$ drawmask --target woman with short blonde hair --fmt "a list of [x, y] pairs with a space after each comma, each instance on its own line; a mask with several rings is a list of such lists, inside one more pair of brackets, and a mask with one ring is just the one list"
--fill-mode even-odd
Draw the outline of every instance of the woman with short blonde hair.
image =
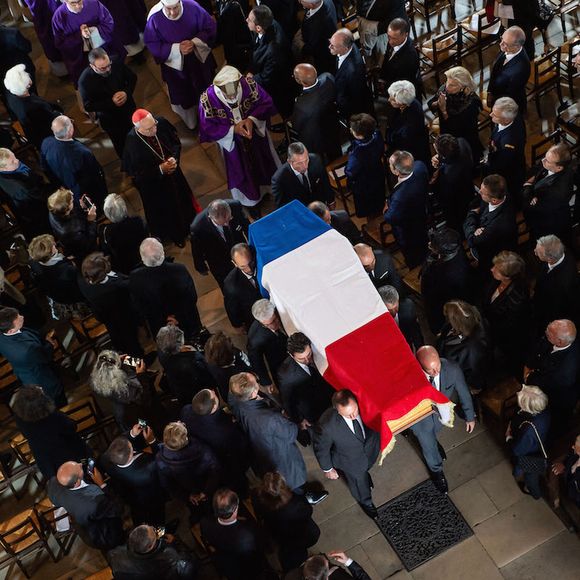
[[538, 386], [522, 385], [522, 389], [517, 394], [517, 398], [518, 404], [521, 410], [532, 415], [537, 415], [546, 409], [548, 404], [548, 397]]
[[169, 449], [173, 451], [178, 451], [184, 448], [188, 442], [188, 434], [187, 429], [183, 423], [179, 422], [172, 422], [165, 427], [163, 435], [163, 444]]

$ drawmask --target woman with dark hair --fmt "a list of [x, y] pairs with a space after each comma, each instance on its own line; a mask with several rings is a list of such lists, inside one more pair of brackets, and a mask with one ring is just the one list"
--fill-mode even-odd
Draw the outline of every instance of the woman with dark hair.
[[54, 476], [61, 465], [68, 461], [80, 462], [81, 459], [92, 457], [92, 452], [83, 439], [78, 435], [75, 421], [56, 409], [54, 403], [44, 392], [41, 387], [34, 385], [27, 385], [17, 389], [10, 402], [10, 407], [14, 415], [17, 427], [27, 440], [36, 461], [37, 466], [46, 480]]
[[315, 544], [320, 536], [320, 529], [312, 519], [313, 508], [306, 500], [304, 495], [297, 495], [289, 488], [283, 476], [275, 471], [264, 474], [261, 484], [254, 492], [252, 499], [257, 515], [264, 523], [266, 528], [278, 545], [278, 555], [284, 573], [301, 565], [308, 556], [307, 548]]
[[385, 199], [385, 169], [383, 164], [384, 146], [384, 140], [373, 117], [365, 113], [361, 113], [351, 116], [350, 121], [350, 131], [353, 138], [345, 171], [347, 178], [348, 187], [352, 191], [357, 217], [364, 217], [371, 218], [381, 213], [384, 207]]
[[90, 305], [97, 319], [101, 321], [107, 328], [113, 347], [119, 352], [141, 358], [144, 354], [138, 338], [139, 319], [133, 307], [129, 289], [129, 277], [123, 274], [118, 274], [112, 271], [108, 258], [102, 252], [95, 252], [86, 257], [82, 264], [82, 275], [79, 279], [80, 290]]

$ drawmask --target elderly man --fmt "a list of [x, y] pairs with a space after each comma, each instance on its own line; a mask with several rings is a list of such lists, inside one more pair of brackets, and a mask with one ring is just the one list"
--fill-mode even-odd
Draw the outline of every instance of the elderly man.
[[216, 199], [212, 201], [207, 208], [198, 214], [191, 225], [191, 245], [195, 270], [203, 275], [208, 275], [210, 271], [223, 291], [224, 279], [233, 267], [230, 257], [231, 248], [236, 244], [246, 241], [249, 223], [243, 211], [240, 201]]
[[524, 216], [534, 239], [550, 234], [555, 235], [568, 244], [572, 243], [572, 222], [570, 202], [574, 191], [573, 181], [574, 177], [570, 149], [565, 143], [560, 143], [549, 148], [542, 160], [542, 168], [524, 184], [523, 194], [524, 202]]
[[305, 145], [299, 141], [288, 145], [287, 162], [279, 168], [272, 177], [272, 190], [276, 206], [280, 207], [296, 198], [306, 206], [313, 201], [322, 201], [333, 208], [335, 192], [330, 186], [327, 173], [321, 159], [318, 155], [309, 152]]
[[298, 0], [306, 12], [301, 26], [302, 44], [300, 57], [304, 60], [313, 64], [320, 73], [333, 73], [336, 69], [336, 60], [328, 50], [328, 40], [336, 30], [338, 20], [335, 7], [332, 0]]
[[387, 285], [378, 288], [379, 295], [405, 338], [411, 349], [415, 352], [424, 345], [424, 339], [418, 322], [416, 308], [414, 302], [409, 298], [400, 299], [397, 289], [392, 286]]
[[146, 109], [139, 109], [132, 115], [133, 127], [127, 136], [123, 157], [123, 170], [133, 178], [142, 200], [145, 214], [151, 234], [165, 241], [171, 240], [179, 247], [184, 247], [189, 228], [195, 214], [201, 210], [179, 165], [181, 142], [174, 126], [163, 117], [155, 117]]
[[49, 498], [55, 506], [62, 507], [72, 516], [74, 525], [76, 530], [86, 544], [93, 548], [106, 551], [120, 545], [124, 542], [123, 522], [123, 506], [102, 491], [104, 486], [101, 476], [95, 468], [92, 472], [79, 463], [69, 461], [60, 466], [56, 475], [48, 482], [47, 491]]
[[480, 204], [469, 211], [463, 226], [464, 235], [473, 255], [478, 262], [481, 272], [487, 273], [492, 264], [493, 257], [503, 250], [514, 250], [517, 246], [518, 233], [514, 209], [506, 194], [506, 181], [501, 175], [488, 175], [482, 182], [479, 193], [481, 198]]
[[238, 243], [231, 248], [231, 260], [234, 267], [225, 278], [223, 284], [224, 306], [229, 319], [233, 327], [247, 332], [254, 320], [252, 313], [252, 307], [254, 303], [262, 298], [256, 278], [256, 270], [255, 259], [251, 248], [245, 243]]
[[553, 320], [546, 328], [545, 335], [537, 343], [524, 369], [524, 383], [537, 386], [545, 392], [548, 397], [552, 416], [553, 429], [559, 433], [566, 431], [579, 397], [578, 389], [580, 378], [580, 346], [576, 339], [577, 335], [576, 326], [572, 321], [565, 319]]
[[172, 108], [184, 121], [188, 128], [193, 129], [197, 126], [197, 105], [202, 92], [210, 83], [215, 70], [215, 61], [211, 51], [216, 35], [216, 23], [206, 11], [194, 0], [161, 0], [150, 10], [144, 34], [144, 41], [155, 60], [161, 67], [162, 78], [167, 84]]
[[156, 238], [147, 238], [141, 243], [140, 252], [143, 265], [131, 272], [129, 280], [129, 288], [138, 310], [145, 318], [148, 323], [152, 335], [156, 337], [159, 329], [165, 325], [169, 319], [174, 319], [183, 331], [187, 340], [192, 339], [202, 328], [196, 304], [197, 300], [197, 295], [193, 280], [187, 269], [183, 264], [175, 263], [166, 259], [162, 244]]
[[537, 277], [534, 292], [533, 303], [536, 322], [539, 332], [543, 331], [548, 323], [557, 319], [568, 319], [577, 320], [579, 312], [578, 304], [579, 278], [575, 260], [573, 254], [567, 251], [561, 240], [552, 234], [538, 238], [534, 251], [536, 256], [541, 263], [541, 267]]
[[112, 61], [106, 51], [102, 48], [94, 48], [88, 55], [89, 66], [84, 70], [79, 79], [79, 91], [86, 112], [95, 113], [101, 127], [109, 136], [119, 158], [122, 159], [126, 137], [132, 126], [131, 117], [136, 108], [133, 95], [137, 80], [137, 75], [121, 61]]
[[107, 186], [103, 169], [89, 148], [85, 145], [74, 139], [74, 126], [72, 121], [69, 117], [62, 115], [55, 118], [51, 125], [53, 136], [44, 139], [41, 146], [41, 165], [55, 187], [63, 186], [73, 192], [75, 199], [75, 203], [79, 203], [82, 195], [87, 195], [100, 213], [107, 193]]
[[492, 66], [487, 93], [487, 104], [491, 107], [499, 97], [511, 97], [516, 103], [522, 113], [526, 111], [527, 102], [525, 89], [530, 75], [530, 61], [524, 49], [526, 38], [524, 31], [517, 26], [512, 26], [503, 32], [500, 43], [500, 52]]
[[384, 218], [387, 223], [391, 224], [395, 238], [403, 253], [407, 266], [411, 269], [422, 263], [427, 253], [427, 193], [429, 186], [429, 173], [423, 161], [416, 161], [408, 151], [397, 151], [389, 157], [389, 166], [392, 174], [398, 179], [393, 189], [391, 196], [385, 204]]
[[520, 199], [521, 192], [525, 178], [526, 168], [525, 154], [526, 136], [526, 128], [522, 116], [518, 114], [519, 109], [515, 101], [508, 97], [503, 97], [496, 100], [491, 113], [491, 119], [494, 125], [490, 138], [488, 159], [482, 169], [485, 176], [496, 172], [506, 179], [508, 192], [514, 199]]
[[366, 81], [366, 69], [358, 48], [354, 43], [353, 33], [345, 27], [335, 32], [329, 40], [329, 50], [332, 55], [337, 57], [337, 70], [335, 74], [336, 92], [336, 98], [339, 114], [342, 119], [348, 121], [353, 114], [362, 112], [374, 115], [374, 105], [372, 95]]
[[362, 242], [363, 238], [361, 233], [348, 214], [346, 210], [336, 210], [330, 211], [327, 205], [320, 201], [315, 201], [308, 204], [308, 209], [337, 231], [348, 239], [350, 243], [354, 245]]
[[232, 197], [248, 207], [258, 204], [265, 192], [270, 191], [271, 177], [280, 163], [266, 126], [270, 118], [275, 112], [271, 97], [254, 79], [242, 77], [241, 73], [232, 66], [224, 66], [200, 99], [200, 142], [217, 142], [224, 159], [228, 184]]
[[303, 89], [296, 99], [291, 119], [292, 127], [297, 134], [299, 139], [311, 152], [321, 156], [328, 163], [341, 155], [340, 138], [340, 126], [335, 101], [336, 93], [334, 79], [328, 72], [318, 75], [317, 71], [312, 65], [303, 63], [294, 67], [294, 79]]
[[[434, 388], [441, 392], [450, 399], [459, 402], [458, 412], [466, 422], [466, 432], [471, 433], [475, 427], [475, 413], [472, 399], [462, 371], [457, 364], [449, 360], [440, 358], [435, 348], [431, 346], [423, 346], [417, 352], [417, 359], [427, 378]], [[443, 472], [443, 460], [447, 458], [445, 452], [437, 440], [437, 435], [442, 426], [440, 416], [435, 412], [412, 426], [411, 430], [417, 438], [435, 486], [443, 493], [447, 493], [448, 489], [447, 481]]]
[[374, 250], [369, 245], [362, 243], [357, 243], [354, 247], [363, 267], [368, 274], [371, 281], [376, 288], [386, 285], [391, 285], [395, 287], [399, 293], [403, 294], [403, 282], [396, 269], [393, 259], [387, 250]]

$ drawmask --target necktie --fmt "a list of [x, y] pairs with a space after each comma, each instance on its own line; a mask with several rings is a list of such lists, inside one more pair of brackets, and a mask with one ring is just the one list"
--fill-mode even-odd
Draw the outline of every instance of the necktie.
[[308, 178], [307, 173], [302, 173], [301, 175], [302, 183], [308, 190], [310, 193], [311, 189], [310, 182]]
[[358, 419], [354, 419], [353, 422], [353, 426], [355, 435], [359, 440], [364, 441], [364, 436], [363, 431], [361, 427], [361, 425]]
[[250, 282], [253, 286], [255, 288], [257, 288], [257, 283], [256, 279], [255, 274], [253, 274], [248, 278]]
[[392, 57], [393, 57], [395, 53], [393, 47], [390, 45], [388, 45], [386, 55], [387, 60], [390, 61]]
[[428, 379], [431, 385], [434, 386], [435, 386], [435, 377], [433, 376], [429, 376]]

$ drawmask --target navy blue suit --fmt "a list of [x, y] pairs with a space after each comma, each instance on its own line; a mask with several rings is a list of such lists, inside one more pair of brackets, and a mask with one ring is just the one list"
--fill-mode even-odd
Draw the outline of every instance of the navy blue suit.
[[517, 103], [521, 113], [525, 112], [527, 103], [525, 89], [527, 83], [530, 75], [530, 61], [524, 49], [519, 54], [514, 57], [506, 64], [504, 64], [506, 56], [504, 52], [500, 52], [493, 64], [488, 87], [488, 93], [491, 93], [494, 101], [501, 97], [511, 97]]
[[330, 73], [334, 73], [336, 65], [335, 58], [328, 49], [328, 40], [336, 30], [338, 20], [335, 7], [331, 0], [323, 0], [323, 4], [313, 16], [309, 17], [307, 11], [302, 24], [302, 37], [304, 44], [302, 51], [302, 58], [310, 61], [311, 59], [319, 74], [325, 72]]
[[412, 268], [420, 264], [425, 257], [427, 248], [426, 203], [429, 184], [429, 176], [425, 164], [421, 161], [415, 161], [413, 167], [413, 173], [404, 181], [396, 185], [389, 200], [389, 206], [384, 216], [386, 222], [391, 224], [395, 238], [403, 253], [408, 267]]
[[358, 113], [366, 113], [374, 115], [374, 105], [371, 93], [366, 81], [366, 69], [359, 50], [354, 44], [350, 53], [344, 60], [335, 73], [336, 97], [337, 104], [340, 117], [348, 120], [351, 115]]

